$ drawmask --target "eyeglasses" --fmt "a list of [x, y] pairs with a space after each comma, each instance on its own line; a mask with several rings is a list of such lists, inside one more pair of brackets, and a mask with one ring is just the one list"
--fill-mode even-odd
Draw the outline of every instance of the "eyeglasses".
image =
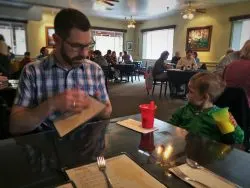
[[79, 52], [86, 48], [91, 49], [93, 49], [95, 45], [95, 41], [93, 39], [91, 43], [90, 41], [90, 43], [85, 45], [83, 44], [76, 43], [72, 43], [66, 40], [63, 41], [65, 42], [74, 50], [72, 51]]

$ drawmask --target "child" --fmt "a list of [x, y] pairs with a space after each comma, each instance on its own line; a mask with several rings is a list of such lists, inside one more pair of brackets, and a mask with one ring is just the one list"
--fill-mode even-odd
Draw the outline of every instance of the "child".
[[228, 112], [228, 108], [219, 108], [212, 103], [221, 95], [225, 88], [225, 84], [220, 77], [213, 73], [198, 73], [191, 78], [188, 85], [189, 90], [188, 95], [188, 104], [181, 108], [176, 111], [172, 116], [169, 122], [174, 125], [178, 126], [187, 130], [190, 132], [204, 136], [214, 140], [228, 144], [241, 144], [244, 139], [244, 133], [240, 127], [237, 124], [232, 115]]

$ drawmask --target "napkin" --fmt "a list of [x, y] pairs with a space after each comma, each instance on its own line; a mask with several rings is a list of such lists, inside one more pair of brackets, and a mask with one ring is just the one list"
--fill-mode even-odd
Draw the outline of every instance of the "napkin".
[[72, 115], [68, 117], [62, 116], [61, 118], [54, 121], [54, 125], [60, 136], [62, 137], [68, 133], [75, 129], [81, 125], [97, 115], [105, 108], [105, 105], [102, 103], [91, 97], [90, 98], [90, 103], [89, 107], [85, 109], [80, 113]]
[[127, 120], [119, 121], [116, 123], [120, 125], [128, 128], [141, 133], [146, 134], [154, 131], [158, 129], [157, 128], [147, 129], [146, 129], [142, 127], [142, 123], [139, 121], [137, 121], [133, 119], [125, 119]]
[[[172, 170], [175, 168], [179, 168], [183, 173], [189, 177], [189, 178], [194, 179], [212, 188], [233, 188], [237, 187], [237, 185], [212, 172], [205, 168], [199, 169], [195, 169], [191, 167], [186, 164], [184, 164], [177, 167], [172, 168], [168, 169], [177, 176], [179, 176]], [[201, 185], [191, 181], [185, 181], [194, 187], [198, 188], [202, 188], [202, 186]], [[182, 180], [184, 181], [186, 180]]]
[[[106, 172], [114, 188], [164, 188], [165, 186], [152, 176], [133, 161], [127, 155], [123, 154], [106, 160]], [[108, 188], [103, 174], [98, 168], [97, 163], [90, 163], [92, 164], [82, 166], [75, 168], [67, 170], [65, 171], [69, 178], [75, 182], [77, 188]]]

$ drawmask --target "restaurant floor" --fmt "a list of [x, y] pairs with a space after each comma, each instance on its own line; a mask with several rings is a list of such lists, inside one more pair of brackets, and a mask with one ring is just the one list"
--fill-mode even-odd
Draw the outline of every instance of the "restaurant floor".
[[156, 85], [154, 96], [148, 95], [145, 89], [145, 81], [143, 77], [141, 77], [139, 82], [138, 80], [133, 83], [130, 82], [126, 83], [109, 83], [109, 94], [113, 108], [112, 118], [118, 117], [135, 114], [139, 113], [139, 104], [148, 103], [152, 98], [155, 102], [157, 106], [156, 118], [161, 119], [159, 120], [167, 121], [175, 111], [178, 108], [184, 104], [185, 104], [185, 100], [174, 99], [170, 99], [169, 94], [169, 89], [168, 92], [167, 98], [163, 96], [159, 100], [159, 95], [160, 87]]

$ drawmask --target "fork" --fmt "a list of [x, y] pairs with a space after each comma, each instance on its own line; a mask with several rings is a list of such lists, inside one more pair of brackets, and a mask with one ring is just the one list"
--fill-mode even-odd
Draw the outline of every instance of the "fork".
[[104, 158], [105, 157], [97, 157], [97, 164], [100, 171], [104, 174], [106, 182], [108, 186], [108, 188], [113, 188], [112, 184], [106, 173], [106, 162]]
[[176, 167], [172, 169], [175, 173], [175, 175], [176, 175], [183, 180], [188, 181], [194, 182], [199, 184], [203, 187], [209, 188], [210, 187], [201, 182], [191, 178], [186, 175], [177, 167]]

